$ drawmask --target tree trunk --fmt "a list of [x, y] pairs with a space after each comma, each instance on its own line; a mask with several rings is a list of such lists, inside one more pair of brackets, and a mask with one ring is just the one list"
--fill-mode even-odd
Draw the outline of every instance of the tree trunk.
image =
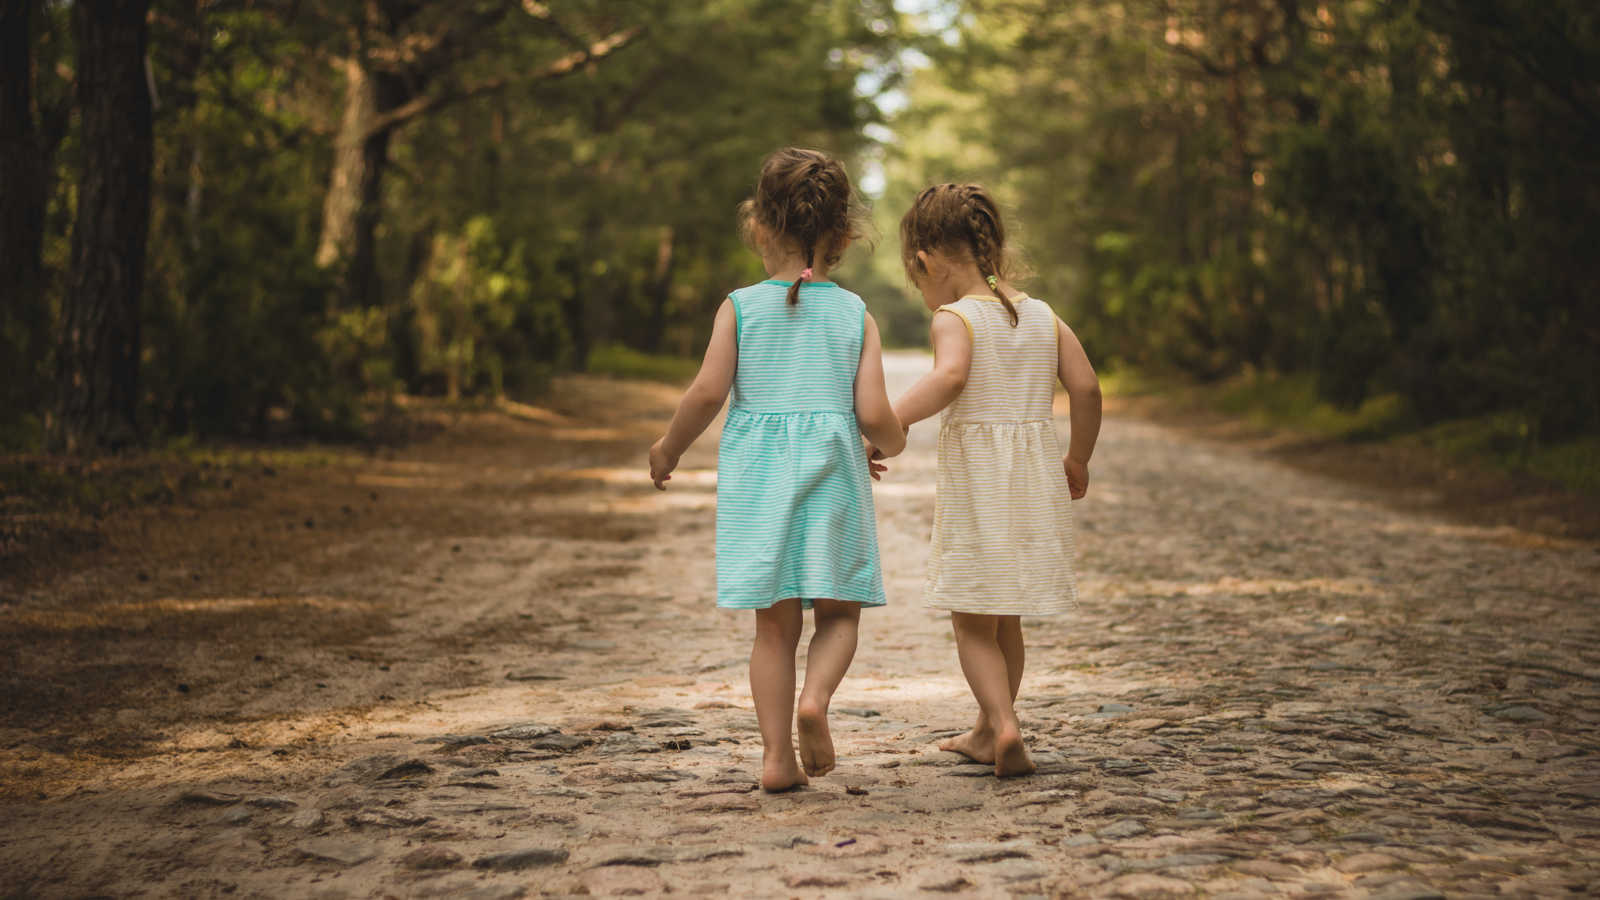
[[[181, 4], [174, 4], [171, 13], [178, 26], [175, 32], [168, 34], [171, 58], [168, 67], [168, 76], [162, 87], [169, 97], [163, 112], [169, 122], [198, 104], [196, 84], [206, 60], [206, 48], [209, 44], [206, 26], [207, 0], [188, 0]], [[183, 179], [173, 178], [174, 185], [183, 185], [181, 205], [173, 198], [173, 205], [182, 208], [181, 225], [177, 232], [183, 245], [193, 254], [198, 254], [201, 248], [200, 225], [204, 209], [206, 177], [205, 148], [194, 127], [189, 127], [183, 136], [174, 158], [187, 169]], [[158, 46], [163, 37], [158, 34], [156, 39]]]
[[661, 351], [666, 321], [666, 309], [670, 294], [675, 256], [674, 252], [675, 234], [673, 226], [663, 226], [658, 239], [658, 252], [652, 287], [652, 302], [649, 332], [646, 336], [646, 345], [649, 352], [657, 353]]
[[150, 207], [152, 147], [152, 112], [146, 70], [148, 0], [79, 0], [72, 12], [78, 46], [77, 87], [83, 154], [58, 360], [58, 403], [52, 443], [71, 452], [121, 448], [137, 441], [138, 368], [140, 340], [140, 305]]
[[347, 295], [358, 309], [382, 304], [382, 285], [377, 263], [376, 233], [382, 212], [382, 181], [387, 169], [391, 131], [386, 129], [365, 139], [362, 148], [362, 173], [353, 244], [351, 251]]
[[[593, 348], [611, 338], [613, 297], [608, 295], [606, 283], [595, 277], [598, 270], [593, 261], [607, 250], [600, 239], [605, 221], [597, 209], [586, 215], [580, 234], [580, 244], [575, 253], [573, 279], [574, 293], [566, 305], [568, 327], [574, 343], [574, 365], [580, 371], [585, 371]], [[600, 171], [603, 178], [607, 167], [602, 166]], [[584, 179], [588, 183], [594, 183], [593, 179]]]
[[591, 347], [584, 300], [586, 292], [583, 278], [585, 266], [581, 248], [575, 248], [571, 254], [563, 258], [559, 265], [567, 269], [573, 288], [561, 305], [573, 354], [572, 365], [576, 371], [586, 371]]
[[344, 60], [345, 96], [341, 120], [334, 146], [334, 159], [328, 188], [325, 195], [322, 225], [316, 259], [318, 266], [329, 266], [349, 256], [354, 241], [355, 221], [360, 199], [364, 157], [362, 148], [369, 125], [376, 115], [371, 78], [356, 58]]
[[38, 302], [45, 201], [42, 145], [34, 112], [32, 48], [36, 0], [0, 0], [0, 258], [4, 263], [3, 275], [10, 299], [5, 318]]
[[387, 165], [391, 128], [374, 129], [378, 117], [406, 100], [409, 93], [397, 77], [369, 71], [359, 58], [345, 60], [346, 85], [344, 107], [335, 141], [333, 168], [325, 197], [322, 227], [315, 261], [325, 268], [342, 260], [346, 265], [346, 301], [356, 308], [378, 304], [381, 298], [381, 285], [376, 263], [376, 230], [381, 218], [381, 187]]
[[42, 263], [47, 207], [55, 179], [53, 160], [70, 116], [70, 96], [52, 80], [49, 90], [41, 80], [53, 71], [59, 38], [50, 43], [46, 53], [44, 37], [49, 24], [39, 0], [0, 0], [0, 286], [0, 398], [0, 419], [11, 419], [24, 413], [44, 413], [51, 394], [42, 379], [49, 345], [54, 339], [54, 317], [48, 301], [49, 280]]
[[1227, 116], [1233, 142], [1235, 179], [1232, 189], [1233, 210], [1230, 218], [1239, 279], [1234, 287], [1237, 308], [1230, 341], [1240, 358], [1259, 368], [1264, 362], [1268, 332], [1260, 280], [1253, 258], [1253, 204], [1257, 188], [1254, 182], [1254, 164], [1249, 147], [1249, 127], [1246, 120], [1243, 51], [1236, 48], [1233, 58], [1233, 71], [1228, 81]]
[[0, 411], [0, 421], [27, 412], [43, 412], [39, 398], [41, 363], [52, 329], [42, 257], [46, 207], [53, 180], [52, 159], [65, 124], [65, 109], [45, 109], [34, 74], [42, 62], [33, 56], [43, 13], [37, 0], [0, 0], [0, 285], [4, 285], [0, 307]]

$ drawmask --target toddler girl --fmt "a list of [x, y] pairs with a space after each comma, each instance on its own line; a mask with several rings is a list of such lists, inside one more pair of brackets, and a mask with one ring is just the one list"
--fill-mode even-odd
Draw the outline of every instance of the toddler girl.
[[[1101, 397], [1097, 377], [1075, 335], [1044, 302], [1016, 292], [1006, 279], [1005, 234], [995, 202], [979, 185], [943, 184], [923, 190], [901, 221], [902, 257], [908, 274], [933, 311], [934, 368], [894, 403], [895, 416], [906, 426], [944, 410], [939, 438], [936, 507], [923, 601], [932, 608], [950, 610], [962, 669], [980, 708], [974, 729], [939, 746], [995, 766], [996, 776], [1020, 775], [1033, 771], [1013, 705], [1023, 673], [1024, 648], [1020, 616], [1060, 614], [1077, 606], [1071, 500], [1085, 495], [1089, 462], [1100, 427]], [[1060, 454], [1052, 414], [1053, 389], [1058, 379], [1070, 398], [1071, 442], [1066, 456]]]
[[[905, 437], [886, 396], [878, 328], [858, 296], [825, 279], [859, 231], [850, 182], [841, 164], [820, 152], [790, 148], [774, 152], [762, 166], [754, 198], [741, 207], [745, 230], [771, 278], [732, 292], [719, 308], [702, 367], [683, 398], [667, 432], [650, 450], [651, 479], [663, 490], [680, 457], [716, 416], [732, 388], [733, 400], [721, 433], [718, 462], [716, 552], [718, 607], [757, 611], [749, 677], [763, 743], [762, 788], [783, 791], [834, 768], [835, 756], [827, 721], [828, 705], [855, 652], [860, 608], [885, 604], [867, 462], [862, 453], [862, 434], [887, 456], [902, 450]], [[802, 608], [813, 608], [815, 621], [799, 703], [795, 705], [795, 655], [802, 624]], [[798, 718], [799, 760], [791, 741], [791, 714]]]

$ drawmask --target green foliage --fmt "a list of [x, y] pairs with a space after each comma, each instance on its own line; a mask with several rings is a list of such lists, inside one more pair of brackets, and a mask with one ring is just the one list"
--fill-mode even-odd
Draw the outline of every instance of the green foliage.
[[[1600, 429], [1600, 305], [1587, 300], [1600, 275], [1593, 211], [1600, 207], [1600, 8], [1580, 0], [1093, 3], [1016, 0], [1003, 4], [918, 4], [909, 24], [889, 0], [568, 0], [543, 5], [406, 4], [405, 51], [448, 53], [437, 78], [403, 86], [426, 108], [385, 133], [386, 176], [371, 208], [377, 290], [353, 292], [340, 266], [315, 263], [348, 88], [339, 65], [377, 24], [351, 4], [171, 5], [152, 18], [151, 69], [159, 100], [143, 328], [142, 417], [157, 435], [349, 431], [397, 391], [458, 395], [533, 394], [562, 368], [671, 373], [658, 355], [698, 356], [725, 292], [763, 274], [737, 233], [735, 213], [765, 152], [791, 142], [882, 165], [888, 183], [876, 205], [877, 253], [851, 252], [837, 278], [866, 297], [888, 346], [924, 344], [927, 314], [900, 272], [895, 224], [916, 190], [934, 181], [980, 179], [1001, 197], [1033, 274], [1025, 289], [1056, 304], [1104, 370], [1126, 365], [1225, 382], [1251, 371], [1338, 430], [1400, 413], [1419, 424], [1522, 416], [1524, 453], [1582, 443]], [[44, 248], [46, 297], [0, 318], [0, 445], [36, 443], [55, 390], [52, 351], [81, 150], [69, 132], [54, 158]], [[561, 69], [576, 49], [616, 34], [635, 35], [616, 51]], [[871, 95], [888, 90], [905, 100], [889, 135]], [[54, 38], [37, 69], [54, 73], [72, 54]], [[448, 30], [482, 16], [480, 30]], [[66, 82], [42, 77], [52, 97]], [[44, 5], [62, 23], [67, 6]]]
[[[555, 371], [588, 366], [664, 374], [676, 369], [657, 354], [696, 355], [709, 335], [713, 312], [728, 290], [761, 277], [759, 261], [739, 240], [735, 210], [751, 189], [762, 156], [785, 143], [815, 146], [852, 158], [870, 148], [862, 129], [881, 116], [858, 86], [870, 70], [879, 90], [894, 86], [899, 19], [889, 0], [726, 0], [704, 5], [662, 0], [569, 0], [547, 4], [460, 4], [430, 1], [381, 7], [384, 22], [349, 4], [170, 5], [151, 18], [151, 70], [157, 97], [152, 206], [142, 328], [141, 418], [157, 444], [181, 435], [359, 432], [368, 406], [387, 403], [400, 391], [465, 397], [538, 394]], [[428, 107], [387, 132], [386, 171], [371, 215], [377, 290], [353, 290], [355, 266], [315, 262], [348, 98], [342, 59], [399, 50], [443, 55], [437, 78], [403, 86]], [[0, 443], [33, 447], [54, 393], [51, 353], [79, 156], [70, 133], [58, 153], [45, 252], [50, 302], [0, 318]], [[587, 59], [572, 54], [616, 35], [633, 35], [623, 46]]]
[[281, 101], [298, 74], [271, 56], [287, 50], [280, 28], [258, 13], [221, 13], [211, 21], [216, 30], [199, 68], [165, 68], [161, 77], [177, 92], [157, 124], [155, 184], [146, 286], [142, 387], [148, 403], [142, 417], [157, 435], [244, 433], [260, 435], [284, 426], [327, 434], [348, 434], [358, 428], [362, 367], [346, 321], [336, 311], [337, 273], [319, 269], [312, 260], [315, 236], [307, 206], [318, 199], [316, 160], [304, 152], [305, 115]]
[[416, 337], [418, 379], [443, 384], [443, 393], [452, 401], [467, 393], [503, 397], [509, 389], [518, 392], [537, 391], [548, 377], [550, 361], [542, 365], [535, 360], [555, 361], [566, 339], [559, 309], [548, 294], [535, 294], [520, 243], [507, 245], [498, 239], [492, 219], [479, 216], [468, 221], [461, 235], [437, 234], [433, 239], [425, 268], [413, 285], [410, 306]]
[[1313, 375], [1303, 373], [1286, 375], [1251, 372], [1206, 384], [1143, 369], [1124, 367], [1101, 375], [1102, 386], [1109, 397], [1153, 397], [1172, 410], [1215, 410], [1268, 429], [1345, 441], [1378, 441], [1399, 445], [1421, 446], [1455, 458], [1531, 475], [1575, 491], [1600, 495], [1600, 437], [1592, 436], [1550, 442], [1537, 439], [1535, 418], [1527, 411], [1505, 411], [1439, 422], [1422, 422], [1400, 393], [1370, 396], [1354, 409], [1327, 402]]
[[608, 344], [595, 349], [590, 358], [589, 372], [597, 374], [623, 378], [658, 381], [670, 384], [684, 384], [693, 379], [699, 368], [697, 359], [676, 355], [649, 354], [618, 344]]
[[1571, 489], [1600, 495], [1600, 437], [1589, 436], [1557, 441], [1540, 441], [1537, 437], [1537, 421], [1527, 412], [1507, 411], [1438, 423], [1406, 437], [1422, 445], [1459, 457], [1486, 461], [1512, 471], [1525, 472]]
[[1096, 360], [1219, 380], [1245, 372], [1293, 373], [1270, 390], [1294, 386], [1293, 405], [1340, 432], [1388, 409], [1424, 423], [1513, 412], [1523, 418], [1533, 447], [1600, 430], [1600, 307], [1586, 299], [1600, 275], [1592, 211], [1600, 205], [1600, 68], [1600, 9], [1578, 0], [1459, 0], [1437, 3], [1289, 3], [1194, 0], [1159, 5], [1022, 2], [974, 6], [950, 40], [931, 51], [935, 66], [913, 77], [890, 192], [901, 209], [908, 193], [931, 181], [975, 177], [1000, 190], [1034, 255], [1037, 294], [1058, 303]]
[[1214, 402], [1223, 411], [1248, 417], [1264, 424], [1287, 426], [1334, 438], [1357, 439], [1382, 437], [1396, 434], [1412, 420], [1402, 397], [1393, 393], [1368, 397], [1354, 409], [1327, 402], [1314, 377], [1307, 375], [1268, 376], [1252, 373], [1227, 381]]
[[1600, 495], [1600, 437], [1591, 436], [1558, 443], [1547, 447], [1536, 449], [1530, 454], [1525, 464], [1527, 471], [1542, 478], [1593, 494]]

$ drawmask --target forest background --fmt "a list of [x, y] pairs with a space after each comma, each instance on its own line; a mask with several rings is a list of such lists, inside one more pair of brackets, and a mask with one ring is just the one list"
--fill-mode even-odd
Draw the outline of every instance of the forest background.
[[922, 345], [927, 321], [900, 271], [894, 223], [918, 188], [936, 181], [978, 179], [999, 193], [1014, 225], [1030, 292], [1053, 302], [1112, 378], [1220, 382], [1249, 404], [1311, 409], [1347, 437], [1422, 434], [1479, 445], [1540, 473], [1593, 488], [1600, 466], [1600, 234], [1600, 8], [1585, 0], [1130, 0], [1123, 2], [872, 0], [258, 0], [0, 0], [0, 450], [97, 452], [200, 438], [359, 435], [400, 396], [535, 399], [562, 370], [689, 372], [726, 290], [763, 277], [758, 259], [741, 244], [735, 214], [766, 152], [793, 143], [843, 155], [875, 210], [876, 253], [854, 250], [837, 278], [866, 298], [891, 344]]

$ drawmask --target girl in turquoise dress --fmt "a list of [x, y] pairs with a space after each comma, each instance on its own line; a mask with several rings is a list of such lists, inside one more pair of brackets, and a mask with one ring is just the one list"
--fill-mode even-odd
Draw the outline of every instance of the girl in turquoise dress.
[[[755, 611], [756, 625], [749, 677], [763, 743], [762, 787], [769, 792], [793, 788], [834, 768], [835, 756], [827, 722], [828, 705], [855, 653], [860, 608], [885, 604], [863, 435], [888, 456], [902, 451], [906, 438], [886, 396], [878, 328], [859, 297], [826, 279], [858, 232], [857, 212], [847, 175], [839, 162], [817, 151], [787, 148], [766, 158], [754, 197], [740, 208], [746, 232], [771, 278], [734, 291], [719, 307], [702, 367], [683, 397], [667, 433], [650, 448], [651, 479], [663, 491], [681, 456], [733, 395], [719, 445], [717, 503], [717, 606]], [[815, 625], [798, 706], [795, 701], [795, 656], [806, 608], [814, 611]], [[799, 727], [799, 756], [794, 749], [791, 716]]]

